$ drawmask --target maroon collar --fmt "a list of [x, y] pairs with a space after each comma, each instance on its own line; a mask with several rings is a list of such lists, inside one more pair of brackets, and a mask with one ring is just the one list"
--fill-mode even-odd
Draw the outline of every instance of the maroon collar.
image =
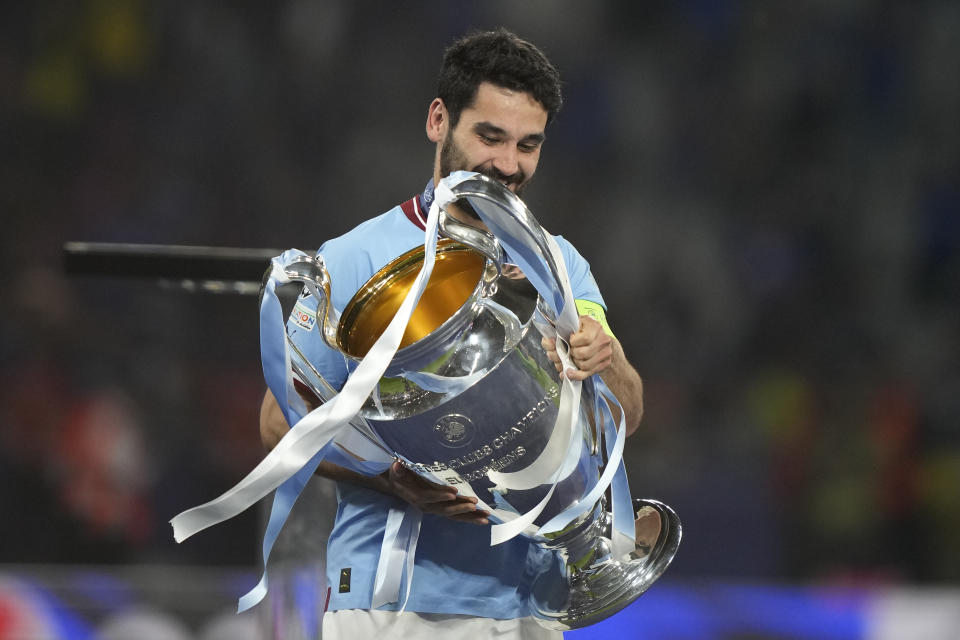
[[400, 205], [403, 212], [410, 221], [422, 230], [425, 230], [426, 217], [423, 212], [420, 206], [420, 196], [417, 195]]

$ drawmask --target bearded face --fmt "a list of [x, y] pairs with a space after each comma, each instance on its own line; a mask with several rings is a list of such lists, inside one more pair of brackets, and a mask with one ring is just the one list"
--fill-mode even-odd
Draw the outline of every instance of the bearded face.
[[530, 180], [522, 169], [518, 169], [514, 174], [508, 175], [502, 173], [489, 163], [473, 164], [456, 142], [451, 128], [447, 133], [441, 147], [440, 158], [440, 173], [442, 178], [448, 176], [455, 171], [470, 171], [480, 173], [503, 184], [520, 197]]

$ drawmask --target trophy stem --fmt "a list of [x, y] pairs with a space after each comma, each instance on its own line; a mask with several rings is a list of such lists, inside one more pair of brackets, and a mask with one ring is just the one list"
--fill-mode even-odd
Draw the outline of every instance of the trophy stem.
[[663, 573], [675, 556], [681, 539], [682, 529], [678, 516], [670, 507], [658, 501], [635, 499], [633, 503], [636, 529], [635, 549], [625, 558], [613, 558], [611, 551], [612, 518], [600, 501], [585, 521], [542, 545], [560, 552], [565, 557], [564, 580], [558, 580], [555, 566], [545, 569], [535, 581], [531, 594], [531, 613], [541, 625], [560, 631], [584, 627], [606, 619], [626, 607], [647, 590]]

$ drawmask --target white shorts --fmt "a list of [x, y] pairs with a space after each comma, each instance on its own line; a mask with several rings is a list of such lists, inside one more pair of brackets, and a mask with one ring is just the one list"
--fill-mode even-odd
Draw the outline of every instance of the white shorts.
[[322, 640], [356, 640], [400, 638], [407, 640], [474, 640], [492, 638], [499, 640], [562, 640], [563, 635], [561, 631], [550, 630], [540, 625], [532, 618], [501, 620], [462, 615], [388, 611], [349, 609], [328, 612], [324, 615], [322, 625]]

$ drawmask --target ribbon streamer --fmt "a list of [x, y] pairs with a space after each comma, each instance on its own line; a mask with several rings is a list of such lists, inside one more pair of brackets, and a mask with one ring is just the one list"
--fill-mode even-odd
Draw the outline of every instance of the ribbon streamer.
[[[183, 512], [171, 520], [175, 538], [179, 543], [201, 530], [235, 516], [300, 472], [307, 479], [326, 454], [331, 442], [358, 411], [383, 374], [397, 350], [407, 323], [432, 271], [435, 259], [439, 207], [454, 198], [449, 188], [442, 181], [437, 190], [438, 195], [430, 209], [426, 226], [424, 263], [414, 283], [390, 324], [348, 379], [341, 392], [328, 402], [302, 417], [302, 401], [294, 388], [283, 317], [275, 292], [277, 286], [290, 281], [282, 265], [302, 253], [291, 250], [274, 260], [272, 272], [261, 303], [261, 314], [272, 321], [261, 327], [262, 357], [268, 383], [292, 427], [273, 450], [239, 483], [215, 500]], [[275, 498], [274, 512], [271, 516], [271, 526], [264, 540], [264, 551], [267, 556], [276, 536], [305, 481], [293, 483]], [[266, 591], [266, 574], [259, 584], [241, 600], [240, 607], [248, 607], [260, 600]], [[281, 331], [275, 331], [279, 319]]]
[[[594, 507], [616, 476], [622, 475], [623, 482], [615, 483], [613, 501], [615, 529], [619, 533], [629, 535], [629, 548], [626, 553], [633, 551], [635, 535], [631, 533], [633, 522], [631, 517], [629, 528], [624, 525], [623, 519], [624, 503], [622, 497], [626, 488], [626, 505], [632, 514], [632, 509], [622, 456], [626, 434], [624, 414], [619, 402], [602, 380], [598, 376], [593, 380], [597, 387], [596, 399], [597, 415], [603, 415], [604, 434], [607, 450], [607, 461], [603, 472], [596, 485], [576, 504], [568, 508], [543, 525], [538, 533], [547, 534], [560, 531], [575, 519], [583, 515]], [[619, 425], [615, 425], [609, 405], [601, 397], [605, 397], [620, 407], [620, 418]], [[623, 540], [615, 536], [614, 544], [623, 548]], [[618, 512], [621, 516], [618, 523], [617, 518]]]
[[[566, 376], [567, 369], [576, 368], [569, 356], [566, 341], [579, 327], [579, 320], [565, 263], [558, 245], [551, 235], [544, 234], [552, 257], [557, 267], [563, 299], [562, 308], [553, 310], [558, 314], [555, 332], [556, 346], [563, 370], [558, 414], [548, 443], [537, 459], [525, 468], [515, 472], [504, 473], [495, 471], [488, 472], [488, 476], [501, 489], [515, 490], [530, 489], [549, 483], [549, 488], [543, 499], [529, 511], [505, 523], [491, 525], [491, 545], [502, 543], [520, 534], [535, 521], [552, 497], [558, 483], [572, 471], [576, 464], [583, 443], [577, 432], [582, 382]], [[525, 274], [534, 272], [532, 265], [528, 264], [525, 256], [533, 251], [527, 247], [533, 240], [529, 238], [513, 238], [526, 249], [521, 253], [515, 245], [511, 254]], [[547, 296], [542, 289], [547, 285], [540, 283], [537, 291], [548, 301], [556, 299], [551, 286], [551, 295]], [[476, 207], [482, 218], [484, 213], [482, 208]]]
[[401, 579], [405, 568], [407, 577], [407, 587], [402, 607], [398, 613], [403, 611], [409, 596], [414, 568], [415, 553], [422, 519], [422, 511], [414, 505], [409, 505], [404, 509], [391, 507], [387, 518], [375, 580], [371, 608], [375, 609], [381, 606], [398, 600]]

